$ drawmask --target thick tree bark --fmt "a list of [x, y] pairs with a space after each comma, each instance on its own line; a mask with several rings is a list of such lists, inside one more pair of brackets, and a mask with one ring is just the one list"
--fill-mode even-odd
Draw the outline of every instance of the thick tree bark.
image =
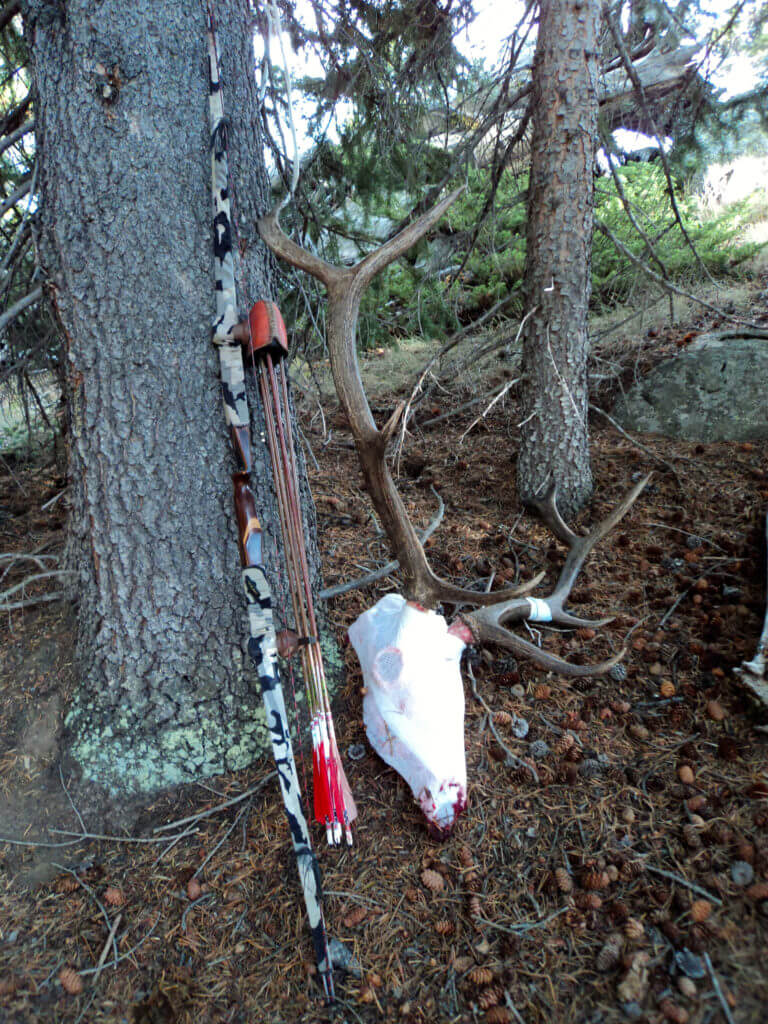
[[587, 424], [587, 313], [590, 290], [590, 259], [593, 225], [593, 170], [597, 125], [597, 37], [600, 13], [598, 0], [542, 0], [537, 47], [533, 69], [534, 119], [527, 227], [527, 252], [524, 285], [528, 315], [523, 338], [523, 371], [525, 380], [520, 449], [517, 472], [519, 493], [524, 501], [533, 497], [553, 478], [558, 484], [560, 508], [570, 517], [583, 506], [592, 493]]
[[[245, 653], [246, 626], [232, 506], [231, 455], [217, 379], [217, 356], [210, 342], [214, 305], [206, 26], [204, 4], [180, 4], [172, 0], [68, 0], [67, 4], [30, 0], [25, 6], [25, 29], [34, 61], [41, 203], [39, 251], [65, 337], [71, 428], [71, 517], [68, 553], [79, 599], [76, 656], [79, 684], [66, 720], [66, 745], [84, 780], [116, 794], [136, 794], [246, 766], [266, 745], [259, 686]], [[230, 169], [240, 254], [236, 271], [241, 308], [273, 294], [271, 262], [255, 231], [256, 220], [268, 207], [248, 0], [219, 4], [219, 39], [225, 107], [230, 121]], [[268, 563], [279, 565], [277, 516], [258, 404], [251, 393], [256, 491]], [[277, 594], [285, 593], [277, 576], [271, 580]], [[276, 601], [277, 619], [287, 601]]]

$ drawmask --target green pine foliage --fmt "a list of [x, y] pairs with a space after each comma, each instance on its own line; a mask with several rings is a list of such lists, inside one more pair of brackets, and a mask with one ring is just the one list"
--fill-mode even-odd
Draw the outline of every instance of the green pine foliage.
[[[701, 278], [700, 268], [676, 221], [669, 199], [666, 179], [662, 167], [657, 164], [633, 163], [618, 169], [626, 199], [636, 219], [653, 245], [654, 251], [673, 282], [687, 283]], [[764, 198], [758, 193], [726, 208], [708, 213], [695, 193], [679, 187], [675, 196], [688, 235], [702, 263], [713, 276], [726, 278], [737, 274], [742, 264], [757, 252], [759, 245], [746, 240], [747, 230], [753, 222], [755, 213]], [[602, 310], [628, 300], [637, 277], [637, 270], [628, 259], [619, 253], [608, 238], [596, 232], [593, 245], [593, 306]], [[658, 273], [660, 267], [650, 256], [646, 243], [630, 223], [612, 179], [602, 178], [596, 186], [596, 216], [637, 256], [643, 259]]]
[[[394, 344], [407, 337], [444, 338], [474, 321], [500, 302], [499, 317], [519, 318], [523, 311], [522, 285], [524, 272], [527, 174], [503, 173], [492, 213], [483, 222], [468, 256], [467, 252], [488, 195], [488, 172], [473, 168], [466, 177], [466, 190], [442, 221], [438, 231], [377, 278], [364, 297], [361, 309], [359, 339], [362, 349]], [[699, 265], [676, 222], [669, 200], [665, 175], [658, 164], [631, 163], [617, 169], [625, 199], [672, 280], [683, 285], [702, 279]], [[707, 213], [697, 195], [679, 186], [675, 196], [688, 233], [704, 266], [715, 276], [726, 278], [742, 273], [742, 263], [755, 254], [759, 246], [746, 240], [747, 228], [766, 211], [758, 209], [759, 195], [716, 212]], [[643, 274], [601, 233], [596, 231], [593, 242], [592, 309], [599, 313], [632, 300], [634, 289], [643, 283]], [[630, 222], [611, 176], [602, 176], [596, 182], [595, 215], [633, 253], [659, 272], [644, 240]], [[387, 216], [397, 221], [406, 213], [409, 197], [402, 193], [366, 191], [365, 209], [372, 215]], [[377, 184], [381, 172], [367, 165]]]

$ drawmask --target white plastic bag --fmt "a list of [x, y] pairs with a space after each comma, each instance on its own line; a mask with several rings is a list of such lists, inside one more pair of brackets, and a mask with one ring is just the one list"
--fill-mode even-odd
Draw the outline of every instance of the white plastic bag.
[[355, 621], [348, 633], [362, 667], [366, 691], [363, 703], [363, 716], [369, 741], [380, 756], [406, 780], [430, 825], [441, 835], [449, 834], [466, 803], [466, 766], [464, 746], [464, 695], [459, 664], [465, 641], [450, 632], [443, 616], [408, 603], [401, 595], [388, 594]]

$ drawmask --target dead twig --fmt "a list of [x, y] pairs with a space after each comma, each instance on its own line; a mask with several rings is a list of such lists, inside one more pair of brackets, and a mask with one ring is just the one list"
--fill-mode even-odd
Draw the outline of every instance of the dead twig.
[[515, 765], [528, 770], [537, 784], [540, 782], [538, 774], [534, 767], [515, 755], [503, 741], [495, 727], [493, 719], [493, 711], [480, 695], [477, 689], [476, 680], [471, 665], [467, 663], [467, 671], [471, 681], [473, 694], [478, 701], [486, 711], [488, 718], [489, 726], [496, 741], [504, 751], [508, 760], [510, 766]]
[[222, 803], [195, 814], [164, 824], [153, 829], [153, 834], [155, 834], [195, 823], [218, 813], [256, 794], [269, 782], [276, 777], [277, 771], [272, 771], [254, 786], [242, 793]]
[[718, 979], [716, 975], [708, 952], [704, 951], [703, 957], [717, 997], [722, 1009], [728, 1024], [734, 1024], [734, 1020], [727, 1002], [724, 996]]
[[[151, 936], [154, 932], [161, 919], [162, 915], [160, 912], [157, 918], [151, 928], [144, 937], [126, 952], [118, 956], [111, 966], [116, 967], [120, 963], [131, 957]], [[77, 972], [82, 976], [88, 976], [96, 973], [97, 968], [90, 968]]]
[[[88, 840], [132, 844], [155, 844], [168, 842], [170, 838], [179, 839], [197, 834], [198, 828], [186, 830], [175, 837], [162, 836], [156, 837], [130, 837], [84, 832], [77, 832], [52, 828], [51, 832], [55, 834], [76, 837], [75, 842]], [[19, 844], [22, 845], [73, 845], [69, 843], [64, 844]], [[2, 842], [12, 842], [11, 840], [3, 839]]]
[[485, 418], [492, 409], [507, 393], [514, 385], [520, 382], [521, 378], [518, 377], [502, 385], [494, 397], [484, 410], [480, 416], [476, 417], [465, 431], [459, 436], [458, 445], [460, 446], [467, 435], [481, 420]]
[[[97, 965], [93, 983], [97, 982], [106, 960], [110, 947], [115, 941], [116, 933], [122, 919], [122, 912], [119, 912], [114, 920]], [[115, 966], [117, 963], [117, 947], [115, 943], [114, 949], [115, 955]]]
[[234, 820], [221, 839], [212, 849], [195, 871], [192, 877], [196, 877], [200, 875], [206, 866], [225, 842], [237, 826], [244, 815], [249, 812], [252, 806], [252, 799], [245, 807], [241, 808]]
[[651, 873], [678, 883], [710, 901], [718, 905], [722, 905], [722, 900], [706, 890], [689, 881], [684, 877], [654, 866], [650, 864], [645, 864], [645, 870]]
[[[111, 922], [107, 911], [103, 904], [98, 898], [92, 888], [80, 878], [77, 872], [69, 868], [52, 861], [52, 866], [62, 871], [71, 876], [84, 891], [89, 895], [100, 911], [104, 919], [114, 947], [115, 962], [117, 962], [117, 947]], [[100, 971], [101, 965], [98, 970]]]

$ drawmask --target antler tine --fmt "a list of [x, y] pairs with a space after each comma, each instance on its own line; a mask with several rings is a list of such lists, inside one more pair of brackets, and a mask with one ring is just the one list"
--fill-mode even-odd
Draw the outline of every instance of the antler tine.
[[533, 643], [500, 625], [497, 621], [489, 621], [483, 615], [492, 609], [484, 608], [470, 614], [460, 616], [461, 620], [466, 624], [477, 641], [498, 646], [515, 652], [551, 671], [572, 678], [603, 675], [608, 673], [626, 655], [626, 646], [618, 654], [603, 662], [586, 665], [578, 665], [567, 661], [540, 648]]
[[592, 676], [605, 674], [624, 656], [624, 649], [612, 659], [595, 665], [577, 666], [550, 654], [512, 632], [503, 624], [530, 620], [572, 627], [605, 625], [611, 621], [610, 617], [598, 620], [583, 619], [564, 610], [564, 606], [577, 576], [589, 552], [623, 517], [636, 500], [651, 478], [648, 473], [625, 497], [621, 503], [586, 536], [578, 536], [563, 522], [556, 505], [556, 487], [551, 485], [543, 498], [530, 503], [540, 514], [555, 535], [569, 545], [569, 552], [553, 592], [544, 599], [519, 598], [512, 600], [503, 600], [461, 616], [477, 641], [496, 644], [515, 651], [560, 674], [574, 676]]
[[530, 499], [525, 502], [526, 506], [533, 510], [557, 538], [570, 547], [580, 538], [573, 532], [563, 520], [557, 507], [557, 483], [553, 481], [548, 487], [543, 497]]
[[[593, 548], [624, 516], [650, 481], [652, 473], [649, 473], [632, 488], [619, 505], [586, 536], [579, 536], [566, 528], [572, 539], [568, 544], [570, 549], [552, 595], [551, 604], [558, 605], [560, 612], [567, 599], [584, 562]], [[558, 521], [563, 522], [555, 508]]]
[[544, 571], [537, 574], [530, 580], [516, 587], [494, 592], [484, 593], [455, 586], [431, 573], [431, 584], [430, 597], [433, 603], [445, 603], [457, 605], [468, 604], [481, 607], [485, 605], [495, 605], [501, 602], [510, 603], [533, 590], [541, 582], [545, 575]]

